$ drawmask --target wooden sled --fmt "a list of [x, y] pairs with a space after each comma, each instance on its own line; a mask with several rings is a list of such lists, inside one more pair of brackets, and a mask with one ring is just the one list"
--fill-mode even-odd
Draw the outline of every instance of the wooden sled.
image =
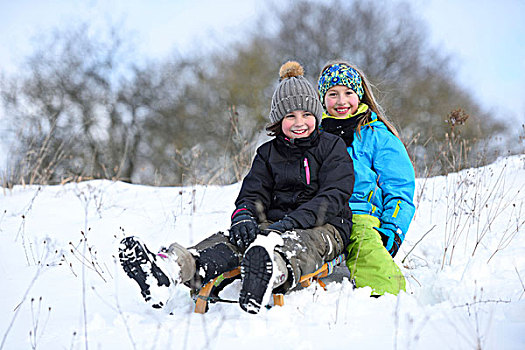
[[[197, 313], [204, 314], [208, 308], [208, 302], [213, 299], [210, 297], [213, 287], [217, 287], [225, 280], [237, 277], [240, 273], [240, 267], [227, 272], [215, 278], [203, 286], [196, 297], [196, 304], [194, 312]], [[317, 270], [309, 274], [301, 276], [299, 282], [303, 288], [310, 286], [313, 281], [317, 282], [322, 288], [326, 290], [326, 284], [321, 279], [332, 274], [334, 267], [344, 261], [344, 254], [342, 254], [331, 261], [324, 264]], [[279, 306], [284, 306], [284, 294], [274, 293], [273, 298], [274, 305]], [[227, 300], [218, 299], [214, 301], [235, 302]]]

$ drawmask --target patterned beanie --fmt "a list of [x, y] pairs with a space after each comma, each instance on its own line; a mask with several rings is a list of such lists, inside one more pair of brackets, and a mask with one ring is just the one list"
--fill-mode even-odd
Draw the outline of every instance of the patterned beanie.
[[318, 95], [311, 83], [304, 77], [304, 68], [297, 62], [293, 61], [289, 61], [281, 66], [279, 73], [280, 75], [280, 82], [273, 95], [271, 103], [271, 108], [269, 118], [272, 124], [279, 122], [289, 113], [299, 110], [304, 110], [310, 112], [316, 117], [318, 126], [321, 122], [323, 109], [318, 97]]
[[322, 103], [324, 103], [325, 96], [328, 90], [334, 86], [339, 85], [345, 86], [353, 90], [358, 96], [360, 101], [364, 93], [362, 79], [357, 70], [343, 63], [337, 63], [330, 66], [322, 72], [318, 82], [318, 88]]

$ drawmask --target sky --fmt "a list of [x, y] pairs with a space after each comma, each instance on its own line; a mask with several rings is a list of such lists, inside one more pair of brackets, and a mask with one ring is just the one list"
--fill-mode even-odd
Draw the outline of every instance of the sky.
[[[122, 23], [132, 37], [139, 53], [145, 57], [159, 58], [168, 55], [174, 51], [184, 52], [192, 44], [201, 42], [204, 47], [222, 44], [230, 38], [237, 38], [242, 31], [265, 7], [265, 0], [170, 0], [139, 1], [135, 0], [20, 0], [16, 1], [0, 0], [0, 72], [15, 72], [18, 63], [32, 51], [35, 36], [57, 26], [83, 21], [102, 27], [110, 23]], [[525, 120], [525, 0], [409, 0], [417, 14], [427, 22], [432, 43], [453, 55], [458, 74], [458, 83], [468, 88], [484, 108], [491, 110], [497, 109], [521, 123]], [[281, 4], [286, 4], [288, 0], [281, 0]]]
[[483, 106], [487, 108], [502, 108], [516, 114], [520, 123], [525, 123], [525, 0], [506, 0], [496, 1], [482, 0], [478, 1], [470, 0], [414, 0], [414, 5], [421, 10], [422, 17], [426, 20], [430, 28], [433, 40], [436, 44], [455, 56], [459, 73], [459, 82], [470, 90]]
[[[286, 294], [283, 307], [263, 308], [257, 316], [246, 313], [235, 303], [214, 303], [203, 316], [193, 313], [195, 305], [184, 284], [165, 291], [170, 298], [163, 309], [154, 309], [145, 303], [135, 282], [126, 276], [118, 260], [119, 241], [125, 236], [137, 235], [153, 253], [175, 241], [184, 246], [195, 244], [211, 234], [227, 228], [241, 183], [225, 186], [156, 187], [101, 180], [97, 180], [53, 186], [16, 186], [0, 199], [0, 349], [119, 349], [182, 349], [201, 350], [243, 349], [260, 350], [287, 349], [316, 350], [322, 349], [413, 350], [475, 349], [494, 350], [523, 350], [525, 342], [525, 192], [525, 155], [514, 155], [487, 166], [432, 178], [415, 180], [419, 196], [416, 215], [394, 260], [406, 278], [406, 292], [371, 299], [369, 287], [353, 289], [346, 266], [337, 266], [334, 274], [328, 278], [325, 291], [316, 282], [307, 288]], [[219, 297], [237, 301], [242, 283], [237, 280], [223, 290]]]

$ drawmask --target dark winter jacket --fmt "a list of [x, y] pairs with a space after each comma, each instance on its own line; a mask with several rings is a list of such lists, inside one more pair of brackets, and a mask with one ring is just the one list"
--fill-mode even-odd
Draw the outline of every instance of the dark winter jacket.
[[250, 171], [244, 179], [239, 195], [235, 203], [238, 208], [244, 205], [257, 216], [260, 223], [265, 220], [277, 221], [286, 216], [290, 217], [298, 224], [298, 228], [306, 229], [329, 223], [337, 228], [345, 242], [345, 247], [349, 242], [351, 227], [351, 213], [347, 203], [352, 193], [354, 181], [353, 165], [342, 139], [331, 134], [315, 130], [309, 137], [290, 140], [281, 134], [258, 148]]

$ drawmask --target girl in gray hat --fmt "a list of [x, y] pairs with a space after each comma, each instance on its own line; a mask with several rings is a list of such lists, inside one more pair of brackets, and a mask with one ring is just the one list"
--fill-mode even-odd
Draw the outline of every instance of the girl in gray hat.
[[242, 284], [239, 301], [242, 310], [252, 313], [258, 313], [261, 307], [267, 305], [272, 292], [284, 293], [298, 285], [300, 277], [315, 271], [344, 252], [344, 248], [348, 245], [351, 229], [351, 214], [348, 205], [354, 182], [353, 165], [343, 140], [336, 136], [318, 130], [323, 111], [317, 92], [304, 76], [303, 68], [296, 62], [287, 62], [280, 68], [280, 82], [273, 95], [269, 117], [271, 123], [265, 128], [273, 139], [258, 147], [251, 169], [244, 179], [238, 196], [235, 202], [236, 207], [231, 218], [231, 226], [228, 232], [218, 232], [187, 249], [175, 243], [153, 255], [137, 237], [126, 237], [121, 243], [119, 256], [125, 272], [139, 284], [143, 297], [154, 307], [163, 307], [170, 295], [169, 289], [181, 282], [196, 291], [216, 277], [241, 265]]

